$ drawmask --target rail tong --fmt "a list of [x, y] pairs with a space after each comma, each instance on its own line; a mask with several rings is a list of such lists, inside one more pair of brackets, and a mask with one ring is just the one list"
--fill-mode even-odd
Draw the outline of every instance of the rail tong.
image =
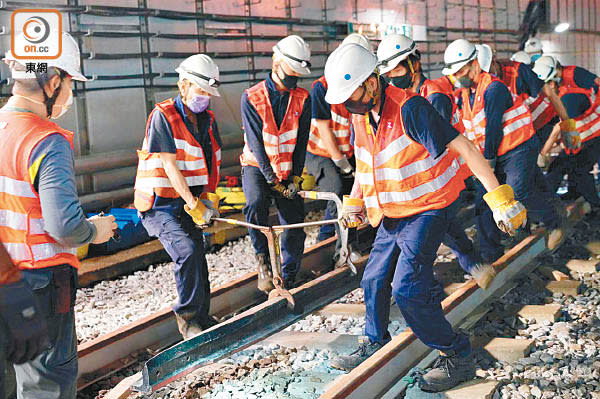
[[[147, 361], [138, 378], [133, 384], [133, 389], [145, 393], [150, 393], [177, 379], [182, 377], [205, 365], [223, 358], [233, 353], [258, 342], [280, 331], [309, 314], [340, 298], [359, 286], [361, 275], [367, 260], [366, 256], [359, 257], [352, 263], [348, 246], [348, 230], [342, 226], [339, 219], [301, 223], [285, 226], [260, 226], [229, 219], [218, 218], [217, 221], [253, 228], [263, 232], [268, 239], [275, 287], [268, 300], [205, 331], [201, 334], [186, 341], [182, 341], [163, 351]], [[289, 292], [283, 285], [280, 272], [280, 257], [279, 238], [282, 232], [291, 228], [300, 228], [339, 223], [341, 239], [340, 258], [336, 265], [340, 267], [305, 284]], [[341, 215], [341, 201], [335, 194], [323, 192], [300, 192], [299, 195], [304, 198], [335, 201]], [[373, 233], [366, 228], [363, 233]]]
[[[338, 219], [334, 219], [285, 225], [269, 226], [262, 226], [234, 219], [220, 218], [213, 218], [214, 221], [236, 225], [251, 228], [258, 230], [264, 234], [268, 241], [274, 288], [269, 294], [269, 300], [278, 297], [282, 297], [287, 300], [289, 308], [293, 310], [296, 305], [293, 295], [284, 287], [283, 280], [281, 276], [281, 260], [280, 241], [281, 235], [285, 230], [332, 224], [338, 224], [341, 238], [341, 247], [339, 251], [339, 258], [336, 263], [335, 267], [348, 266], [354, 275], [358, 273], [355, 266], [351, 260], [351, 253], [348, 244], [348, 230], [341, 222], [339, 216]], [[306, 191], [301, 191], [297, 193], [301, 198], [317, 200], [329, 200], [335, 202], [338, 216], [341, 215], [342, 202], [335, 193], [328, 192]]]

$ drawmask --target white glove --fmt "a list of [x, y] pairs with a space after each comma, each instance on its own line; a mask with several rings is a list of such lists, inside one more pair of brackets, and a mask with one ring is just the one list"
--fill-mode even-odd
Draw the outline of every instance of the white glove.
[[553, 158], [549, 153], [545, 155], [541, 154], [538, 154], [537, 163], [538, 167], [546, 171], [548, 167], [549, 167], [553, 160]]
[[332, 160], [337, 167], [339, 168], [343, 175], [348, 175], [353, 173], [353, 169], [346, 156], [343, 156], [341, 159], [337, 160]]

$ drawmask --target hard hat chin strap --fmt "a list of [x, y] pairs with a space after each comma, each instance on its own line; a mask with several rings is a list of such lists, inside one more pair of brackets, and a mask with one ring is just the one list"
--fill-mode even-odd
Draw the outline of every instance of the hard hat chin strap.
[[47, 117], [51, 117], [54, 105], [61, 90], [62, 86], [63, 78], [61, 75], [61, 71], [56, 68], [55, 69], [61, 81], [59, 85], [55, 90], [52, 96], [48, 96], [44, 88], [45, 83], [50, 80], [49, 79], [45, 82], [41, 74], [39, 75], [36, 74], [36, 79], [42, 91], [44, 98], [44, 103], [46, 110]]

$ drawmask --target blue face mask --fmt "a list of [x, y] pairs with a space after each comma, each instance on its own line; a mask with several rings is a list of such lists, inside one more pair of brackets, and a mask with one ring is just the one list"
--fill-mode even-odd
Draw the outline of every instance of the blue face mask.
[[534, 63], [535, 63], [535, 61], [541, 57], [541, 54], [535, 54], [531, 56], [531, 62]]

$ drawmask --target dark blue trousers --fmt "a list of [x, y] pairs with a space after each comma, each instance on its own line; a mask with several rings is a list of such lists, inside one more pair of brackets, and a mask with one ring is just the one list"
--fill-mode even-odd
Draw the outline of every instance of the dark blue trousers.
[[392, 294], [407, 324], [421, 341], [428, 346], [448, 354], [468, 355], [471, 349], [468, 337], [455, 332], [442, 311], [441, 304], [444, 294], [442, 286], [433, 276], [433, 264], [439, 246], [453, 221], [458, 208], [456, 202], [447, 208], [426, 212], [410, 217], [399, 219], [384, 218], [378, 229], [377, 233], [361, 283], [365, 295], [366, 313], [366, 326], [365, 333], [372, 342], [386, 343], [390, 338], [387, 327], [389, 320], [390, 298]]
[[142, 223], [150, 236], [158, 238], [174, 263], [173, 269], [179, 299], [173, 308], [176, 313], [193, 313], [196, 317], [203, 318], [208, 316], [210, 304], [210, 285], [208, 277], [208, 269], [205, 256], [204, 239], [202, 230], [197, 228], [191, 217], [183, 209], [184, 201], [180, 197], [168, 205], [162, 205], [140, 214]]
[[[328, 192], [332, 192], [336, 194], [342, 199], [342, 195], [350, 193], [344, 191], [344, 182], [339, 170], [335, 165], [331, 159], [315, 155], [307, 151], [306, 158], [306, 167], [309, 174], [315, 177], [316, 183], [319, 191]], [[318, 242], [336, 235], [336, 225], [323, 225], [320, 230], [318, 237]], [[333, 201], [328, 201], [325, 213], [325, 219], [337, 219], [337, 207]]]
[[[560, 223], [560, 219], [553, 205], [554, 195], [543, 191], [536, 182], [541, 173], [537, 164], [537, 157], [539, 150], [538, 138], [534, 135], [532, 138], [514, 149], [497, 158], [495, 169], [495, 174], [501, 184], [508, 184], [513, 188], [516, 199], [522, 203], [527, 210], [527, 219], [539, 222], [550, 228], [554, 228]], [[482, 258], [487, 261], [494, 261], [504, 254], [504, 248], [501, 242], [503, 234], [497, 227], [491, 210], [482, 198], [486, 191], [480, 182], [476, 181], [477, 196], [476, 201], [476, 220]]]
[[[246, 206], [242, 209], [248, 223], [265, 226], [269, 225], [268, 215], [270, 206], [273, 199], [278, 210], [279, 222], [282, 225], [304, 222], [305, 213], [303, 199], [299, 197], [291, 200], [282, 197], [274, 192], [269, 186], [259, 168], [245, 165], [242, 169], [242, 185], [246, 200]], [[281, 274], [284, 280], [294, 280], [300, 267], [306, 235], [303, 229], [289, 229], [282, 234], [281, 244], [282, 264]], [[261, 232], [254, 229], [248, 229], [254, 249], [257, 254], [269, 254], [267, 238]]]
[[574, 190], [585, 198], [592, 206], [600, 206], [600, 199], [596, 190], [595, 185], [594, 176], [589, 172], [593, 169], [593, 165], [597, 162], [600, 154], [600, 137], [585, 143], [582, 149], [578, 154], [572, 155], [568, 155], [563, 151], [551, 165], [546, 176], [548, 184], [555, 193], [565, 174], [568, 174], [569, 184], [572, 185]]

